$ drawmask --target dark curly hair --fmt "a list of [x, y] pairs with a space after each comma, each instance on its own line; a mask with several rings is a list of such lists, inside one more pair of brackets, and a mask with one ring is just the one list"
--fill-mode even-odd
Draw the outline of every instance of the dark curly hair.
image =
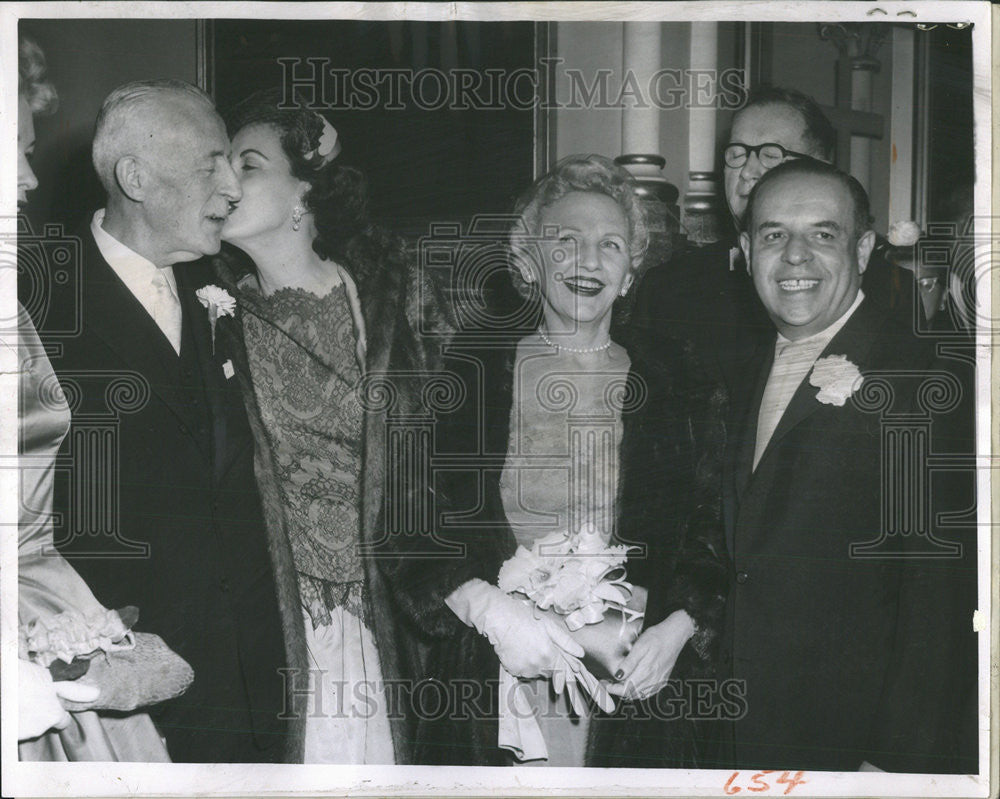
[[348, 244], [356, 235], [371, 233], [371, 224], [368, 213], [368, 181], [358, 169], [341, 164], [337, 159], [323, 162], [314, 155], [312, 159], [305, 157], [317, 150], [324, 128], [323, 118], [316, 112], [308, 110], [301, 97], [295, 94], [292, 108], [282, 107], [287, 105], [281, 88], [258, 91], [235, 106], [224, 116], [230, 137], [246, 126], [260, 124], [268, 125], [277, 131], [282, 148], [290, 163], [293, 176], [308, 183], [310, 188], [302, 200], [313, 215], [317, 234], [312, 247], [322, 259], [335, 260], [344, 257]]

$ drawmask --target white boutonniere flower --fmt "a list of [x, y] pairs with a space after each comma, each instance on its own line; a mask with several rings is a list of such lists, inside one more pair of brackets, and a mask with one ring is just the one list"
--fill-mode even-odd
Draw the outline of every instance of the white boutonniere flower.
[[916, 222], [907, 220], [908, 221], [898, 221], [891, 224], [887, 236], [889, 243], [897, 247], [904, 247], [913, 246], [920, 239], [921, 231]]
[[817, 398], [821, 403], [843, 406], [847, 399], [863, 384], [863, 377], [856, 365], [847, 359], [846, 355], [833, 355], [817, 360], [812, 370], [809, 381], [811, 385], [820, 389]]
[[213, 353], [215, 345], [215, 329], [218, 318], [225, 316], [234, 316], [237, 301], [224, 289], [215, 285], [207, 285], [196, 291], [197, 298], [207, 310], [211, 329]]

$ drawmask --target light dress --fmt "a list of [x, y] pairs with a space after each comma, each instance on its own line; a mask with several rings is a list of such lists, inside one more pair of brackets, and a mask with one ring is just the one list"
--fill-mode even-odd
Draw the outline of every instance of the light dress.
[[[574, 531], [588, 521], [604, 534], [606, 544], [613, 533], [615, 497], [619, 471], [618, 454], [623, 432], [617, 387], [623, 388], [629, 366], [627, 357], [614, 364], [605, 363], [591, 372], [564, 368], [562, 359], [533, 336], [519, 342], [516, 358], [508, 451], [499, 484], [505, 515], [518, 544], [530, 548], [536, 540], [558, 531]], [[547, 759], [523, 761], [523, 765], [584, 766], [590, 715], [576, 716], [565, 693], [556, 696], [548, 679], [521, 680], [528, 693], [548, 754]]]
[[[52, 510], [57, 453], [70, 427], [71, 415], [67, 401], [37, 334], [24, 309], [18, 306], [19, 403], [18, 407], [19, 439], [18, 615], [20, 625], [73, 610], [86, 616], [104, 610], [75, 569], [54, 549]], [[165, 745], [149, 716], [144, 712], [100, 714], [92, 710], [71, 713], [71, 724], [61, 731], [52, 730], [39, 737], [19, 742], [18, 755], [21, 761], [103, 761], [170, 762]]]
[[359, 548], [363, 413], [356, 391], [361, 375], [350, 304], [344, 284], [337, 285], [322, 297], [301, 288], [283, 288], [265, 297], [248, 281], [242, 281], [243, 329], [256, 398], [275, 458], [302, 601], [310, 666], [308, 710], [305, 735], [305, 763], [390, 764], [395, 762], [377, 647], [366, 619], [368, 598]]

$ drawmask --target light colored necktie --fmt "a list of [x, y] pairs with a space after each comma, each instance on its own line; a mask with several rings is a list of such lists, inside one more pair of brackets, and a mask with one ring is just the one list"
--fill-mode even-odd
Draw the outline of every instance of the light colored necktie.
[[181, 344], [182, 312], [180, 302], [162, 271], [158, 269], [152, 283], [155, 291], [154, 320], [169, 341], [175, 352], [179, 355]]
[[794, 342], [787, 342], [776, 349], [774, 361], [762, 398], [759, 412], [753, 468], [755, 469], [790, 401], [815, 359], [816, 346], [809, 344], [804, 345]]

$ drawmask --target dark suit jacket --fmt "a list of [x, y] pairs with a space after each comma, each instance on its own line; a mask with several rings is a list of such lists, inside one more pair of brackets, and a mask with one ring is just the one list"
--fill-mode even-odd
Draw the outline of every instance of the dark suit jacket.
[[183, 316], [183, 346], [179, 357], [149, 315], [103, 259], [88, 229], [83, 235], [81, 334], [62, 341], [63, 353], [52, 363], [71, 400], [74, 424], [62, 451], [72, 469], [70, 485], [56, 491], [56, 510], [64, 515], [55, 535], [58, 546], [106, 607], [139, 606], [139, 629], [157, 633], [194, 667], [195, 679], [185, 695], [152, 709], [173, 760], [206, 762], [281, 761], [284, 757], [287, 722], [279, 718], [284, 704], [284, 680], [279, 672], [286, 660], [272, 567], [253, 471], [253, 441], [238, 387], [223, 374], [226, 351], [213, 345], [206, 312], [195, 296], [196, 288], [212, 280], [200, 265], [184, 264], [175, 269]]
[[[758, 410], [773, 358], [773, 338], [748, 361], [732, 398], [734, 435], [727, 451], [723, 510], [732, 570], [723, 647], [724, 676], [745, 681], [747, 713], [728, 728], [720, 766], [735, 768], [856, 770], [864, 760], [888, 771], [975, 772], [974, 716], [959, 711], [973, 689], [976, 657], [971, 619], [975, 604], [975, 525], [948, 534], [963, 544], [963, 556], [941, 557], [945, 549], [922, 535], [889, 535], [875, 551], [851, 553], [851, 546], [877, 540], [886, 514], [892, 520], [927, 496], [928, 484], [903, 476], [906, 457], [884, 458], [882, 434], [897, 431], [896, 443], [914, 449], [919, 464], [938, 453], [972, 451], [971, 383], [960, 377], [962, 363], [935, 360], [933, 351], [887, 319], [883, 311], [866, 299], [821, 355], [844, 354], [864, 374], [865, 383], [843, 407], [821, 403], [806, 377], [793, 397], [755, 471], [751, 475]], [[974, 508], [973, 467], [935, 477], [930, 484], [929, 518], [942, 511]], [[952, 375], [943, 396], [919, 390], [930, 373]], [[947, 395], [958, 396], [958, 407], [948, 412], [931, 412]], [[930, 437], [924, 449], [916, 429], [930, 421]], [[858, 399], [871, 407], [885, 405], [881, 413], [861, 410]]]

